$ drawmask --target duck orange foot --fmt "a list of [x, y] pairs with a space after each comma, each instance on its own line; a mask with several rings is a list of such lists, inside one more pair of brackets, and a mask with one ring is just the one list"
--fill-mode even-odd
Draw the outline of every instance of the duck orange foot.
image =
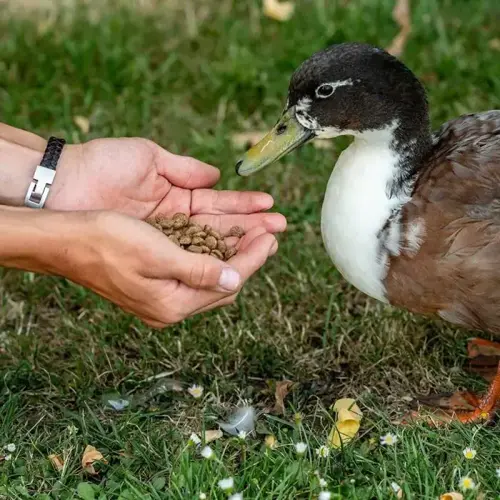
[[[469, 357], [471, 359], [470, 370], [479, 374], [491, 382], [486, 394], [481, 398], [470, 392], [456, 392], [451, 395], [441, 395], [418, 398], [416, 401], [418, 409], [410, 412], [402, 419], [401, 424], [408, 424], [416, 421], [425, 422], [433, 426], [438, 426], [457, 421], [467, 424], [472, 423], [493, 421], [500, 406], [500, 344], [480, 339], [473, 339], [469, 342], [468, 349]], [[435, 409], [431, 412], [425, 411], [425, 407]], [[423, 405], [424, 411], [420, 410]]]

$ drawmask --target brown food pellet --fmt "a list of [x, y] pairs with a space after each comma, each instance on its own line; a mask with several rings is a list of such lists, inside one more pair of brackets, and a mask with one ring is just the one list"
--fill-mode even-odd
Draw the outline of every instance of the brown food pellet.
[[217, 251], [218, 249], [221, 253], [225, 253], [227, 249], [227, 247], [226, 243], [222, 240], [218, 240], [217, 243]]
[[217, 230], [212, 229], [209, 233], [210, 235], [214, 237], [218, 240], [221, 240], [222, 238], [222, 237], [219, 232], [215, 231]]
[[191, 224], [186, 230], [185, 234], [188, 235], [194, 235], [194, 234], [199, 232], [203, 230], [202, 229], [199, 225], [195, 224]]
[[216, 249], [217, 245], [217, 240], [215, 237], [211, 236], [207, 236], [205, 239], [205, 245], [211, 249]]
[[229, 247], [225, 252], [224, 256], [226, 260], [227, 260], [234, 256], [237, 252], [237, 251], [235, 247]]
[[203, 251], [201, 247], [199, 246], [194, 245], [190, 245], [187, 249], [189, 251], [195, 253], [202, 253]]
[[192, 244], [195, 245], [199, 245], [205, 242], [204, 238], [198, 237], [197, 236], [193, 236], [192, 240]]
[[212, 231], [212, 227], [211, 226], [207, 224], [208, 225], [205, 225], [203, 230], [208, 234]]
[[230, 230], [228, 234], [228, 236], [234, 236], [240, 238], [245, 234], [245, 231], [239, 226], [233, 226]]
[[210, 254], [211, 255], [216, 257], [220, 259], [220, 260], [224, 260], [224, 256], [223, 255], [220, 251], [216, 250], [212, 250]]
[[179, 229], [184, 227], [188, 225], [189, 219], [187, 215], [183, 213], [175, 213], [173, 217], [173, 224], [174, 228]]
[[200, 231], [196, 233], [192, 236], [197, 237], [206, 238], [207, 234], [207, 233], [203, 231]]
[[205, 253], [210, 253], [211, 251], [211, 250], [208, 246], [204, 245], [201, 245], [202, 252]]
[[170, 219], [162, 219], [158, 222], [157, 222], [160, 226], [161, 227], [166, 229], [173, 228], [174, 226], [174, 221]]
[[157, 223], [155, 218], [151, 217], [145, 220], [145, 222], [153, 226], [157, 225], [155, 224]]
[[180, 246], [180, 243], [178, 239], [175, 235], [171, 235], [167, 237], [171, 240], [169, 241], [171, 241], [178, 246]]
[[179, 238], [180, 245], [190, 245], [192, 241], [192, 239], [191, 237], [187, 235], [184, 235]]
[[[168, 236], [172, 235], [174, 232], [173, 228], [169, 228], [167, 229], [163, 229], [163, 233]], [[160, 228], [161, 230], [161, 225]]]

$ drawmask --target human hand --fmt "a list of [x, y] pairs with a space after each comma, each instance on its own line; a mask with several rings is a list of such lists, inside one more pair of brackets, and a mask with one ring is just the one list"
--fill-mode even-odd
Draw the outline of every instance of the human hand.
[[172, 154], [151, 141], [139, 138], [123, 138], [119, 139], [97, 139], [81, 145], [69, 145], [64, 148], [57, 174], [46, 204], [47, 208], [58, 210], [113, 210], [142, 220], [157, 213], [173, 214], [182, 211], [198, 222], [210, 225], [219, 231], [224, 226], [239, 225], [247, 231], [260, 226], [270, 233], [284, 231], [287, 222], [280, 214], [260, 213], [272, 207], [273, 203], [272, 197], [265, 193], [225, 191], [211, 189], [221, 177], [218, 169], [195, 159]]
[[[154, 327], [160, 327], [178, 322], [194, 314], [232, 303], [246, 280], [262, 266], [277, 249], [277, 240], [260, 226], [250, 230], [238, 243], [238, 253], [226, 263], [206, 254], [190, 253], [178, 247], [160, 232], [146, 223], [115, 212], [76, 212], [67, 215], [72, 221], [65, 224], [72, 229], [65, 232], [64, 247], [58, 249], [59, 257], [54, 261], [53, 252], [49, 252], [51, 272], [63, 275], [73, 281], [93, 290]], [[59, 221], [56, 226], [58, 231], [63, 231]], [[227, 231], [230, 227], [223, 225], [221, 231]]]

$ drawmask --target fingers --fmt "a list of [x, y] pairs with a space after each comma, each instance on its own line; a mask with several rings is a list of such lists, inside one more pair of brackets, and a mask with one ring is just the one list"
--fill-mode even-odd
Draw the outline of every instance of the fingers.
[[235, 214], [219, 215], [201, 214], [193, 216], [193, 220], [200, 225], [208, 224], [222, 234], [226, 234], [232, 226], [241, 226], [247, 232], [255, 228], [260, 227], [270, 233], [279, 233], [285, 231], [287, 224], [286, 219], [283, 215], [276, 213], [254, 213], [256, 214], [242, 215]]
[[191, 207], [191, 211], [193, 215], [200, 214], [249, 214], [270, 209], [274, 203], [272, 196], [266, 193], [258, 192], [221, 191], [210, 189], [199, 189], [193, 191]]
[[220, 177], [220, 173], [218, 169], [194, 158], [190, 157], [172, 154], [159, 146], [155, 153], [155, 159], [157, 167], [159, 173], [165, 177], [173, 184], [179, 187], [188, 189], [207, 188], [214, 186], [218, 181]]

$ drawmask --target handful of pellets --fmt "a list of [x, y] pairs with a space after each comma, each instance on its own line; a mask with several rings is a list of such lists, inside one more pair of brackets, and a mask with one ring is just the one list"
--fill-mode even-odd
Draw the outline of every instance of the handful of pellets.
[[224, 238], [230, 236], [241, 238], [245, 233], [241, 227], [237, 226], [232, 227], [227, 235], [223, 236], [209, 225], [201, 226], [191, 221], [189, 217], [183, 213], [177, 213], [171, 217], [161, 214], [146, 220], [150, 225], [161, 231], [176, 245], [188, 251], [195, 253], [205, 253], [213, 256], [221, 260], [226, 261], [237, 254], [237, 250], [234, 246], [230, 247], [225, 243]]

